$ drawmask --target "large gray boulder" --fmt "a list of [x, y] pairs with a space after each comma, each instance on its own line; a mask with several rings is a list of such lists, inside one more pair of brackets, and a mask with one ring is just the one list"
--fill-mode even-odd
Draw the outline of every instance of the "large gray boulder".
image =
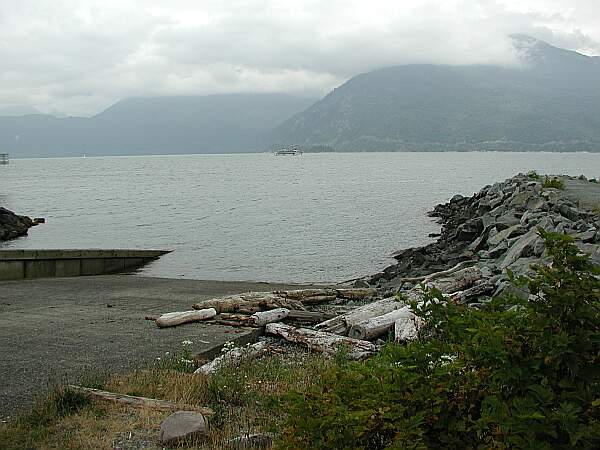
[[498, 265], [501, 270], [505, 269], [512, 264], [518, 259], [523, 256], [529, 256], [532, 254], [536, 244], [542, 238], [534, 231], [529, 231], [514, 242], [508, 250]]
[[190, 411], [179, 411], [170, 415], [161, 423], [159, 437], [161, 443], [169, 445], [176, 444], [189, 438], [202, 436], [206, 434], [206, 421], [201, 413]]

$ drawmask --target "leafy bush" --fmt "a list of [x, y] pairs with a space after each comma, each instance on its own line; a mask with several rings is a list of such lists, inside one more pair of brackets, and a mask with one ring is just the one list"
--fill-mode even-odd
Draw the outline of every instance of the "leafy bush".
[[563, 190], [565, 187], [564, 183], [562, 179], [555, 177], [551, 178], [547, 176], [544, 180], [543, 184], [543, 188], [553, 188]]
[[304, 448], [423, 449], [427, 448], [478, 449], [530, 448], [535, 449], [600, 448], [600, 281], [596, 277], [599, 271], [591, 266], [586, 256], [581, 256], [569, 237], [540, 231], [553, 261], [552, 267], [536, 267], [536, 277], [526, 280], [533, 295], [529, 302], [516, 299], [496, 299], [483, 310], [433, 300], [442, 296], [439, 292], [427, 292], [425, 306], [417, 313], [428, 322], [418, 340], [405, 346], [390, 343], [379, 355], [365, 362], [331, 367], [312, 388], [302, 393], [292, 393], [286, 398], [289, 414], [280, 445], [285, 448]]
[[530, 170], [532, 171], [527, 172], [526, 176], [529, 178], [536, 180], [538, 180], [540, 179], [540, 175], [534, 170]]

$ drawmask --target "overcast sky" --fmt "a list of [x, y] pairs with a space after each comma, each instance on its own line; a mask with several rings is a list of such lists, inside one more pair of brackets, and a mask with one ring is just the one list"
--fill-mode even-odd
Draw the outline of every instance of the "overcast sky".
[[514, 56], [506, 36], [512, 33], [529, 34], [559, 46], [595, 55], [600, 54], [600, 0], [304, 0], [0, 0], [0, 107], [11, 105], [30, 105], [44, 112], [90, 116], [124, 97], [144, 95], [170, 95], [242, 92], [287, 92], [300, 95], [321, 96], [357, 73], [391, 65], [420, 62], [461, 64], [466, 63], [512, 64]]

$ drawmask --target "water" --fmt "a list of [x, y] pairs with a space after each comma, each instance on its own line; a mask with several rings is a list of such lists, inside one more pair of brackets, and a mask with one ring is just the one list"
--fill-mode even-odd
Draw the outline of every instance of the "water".
[[13, 159], [9, 165], [0, 167], [0, 204], [19, 213], [47, 218], [47, 223], [30, 230], [29, 236], [3, 244], [3, 248], [162, 248], [175, 250], [142, 270], [142, 275], [201, 279], [307, 282], [340, 281], [376, 272], [392, 262], [389, 254], [400, 248], [424, 244], [432, 240], [426, 236], [440, 227], [425, 215], [435, 204], [446, 201], [455, 194], [471, 195], [485, 185], [531, 169], [544, 173], [584, 174], [590, 177], [600, 177], [600, 154], [512, 153], [352, 153], [348, 154], [306, 154], [300, 157], [275, 157], [269, 154], [160, 156], [45, 159]]

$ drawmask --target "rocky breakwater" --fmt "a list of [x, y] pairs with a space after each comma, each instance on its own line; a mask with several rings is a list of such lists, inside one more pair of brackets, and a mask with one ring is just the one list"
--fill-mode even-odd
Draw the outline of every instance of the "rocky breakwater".
[[29, 229], [30, 228], [40, 223], [43, 223], [43, 219], [32, 219], [26, 216], [20, 216], [9, 210], [2, 207], [0, 207], [0, 241], [4, 241], [26, 235]]
[[426, 246], [398, 251], [394, 256], [397, 262], [380, 273], [357, 281], [356, 285], [376, 287], [389, 293], [407, 291], [421, 283], [438, 282], [451, 275], [456, 285], [445, 291], [458, 300], [466, 303], [477, 302], [509, 290], [514, 294], [525, 297], [529, 294], [509, 283], [508, 270], [518, 276], [531, 273], [531, 264], [550, 264], [539, 229], [571, 235], [582, 252], [589, 254], [593, 262], [600, 265], [600, 213], [589, 207], [582, 207], [575, 196], [567, 195], [569, 183], [577, 183], [577, 193], [596, 193], [600, 185], [582, 178], [564, 177], [550, 178], [520, 174], [505, 181], [486, 187], [471, 197], [455, 196], [446, 204], [437, 205], [428, 215], [438, 218], [442, 226], [440, 236], [437, 241]]

